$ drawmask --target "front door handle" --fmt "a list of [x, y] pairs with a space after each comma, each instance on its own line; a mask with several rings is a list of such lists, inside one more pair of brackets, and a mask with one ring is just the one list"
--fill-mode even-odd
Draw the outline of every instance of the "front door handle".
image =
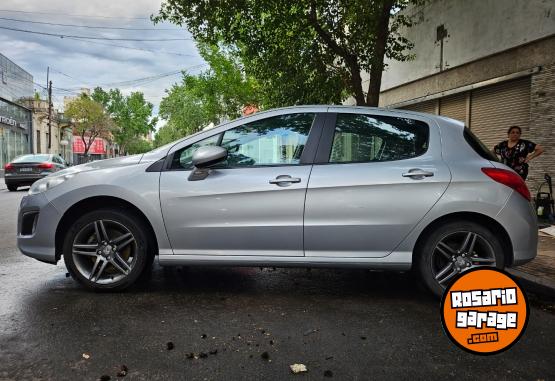
[[434, 173], [429, 171], [425, 171], [421, 169], [410, 169], [407, 173], [403, 173], [402, 176], [405, 177], [409, 177], [413, 179], [422, 179], [425, 177], [429, 177], [434, 176]]
[[302, 182], [300, 178], [294, 178], [288, 175], [281, 175], [279, 176], [278, 176], [274, 179], [269, 181], [270, 184], [274, 184], [280, 186], [287, 186], [291, 184], [292, 183], [298, 183]]

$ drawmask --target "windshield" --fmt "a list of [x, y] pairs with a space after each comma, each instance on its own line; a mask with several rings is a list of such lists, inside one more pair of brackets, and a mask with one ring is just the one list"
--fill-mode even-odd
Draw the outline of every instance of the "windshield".
[[32, 163], [49, 161], [50, 159], [50, 155], [46, 154], [42, 155], [35, 155], [29, 154], [31, 155], [26, 155], [20, 156], [16, 158], [11, 162], [14, 163]]

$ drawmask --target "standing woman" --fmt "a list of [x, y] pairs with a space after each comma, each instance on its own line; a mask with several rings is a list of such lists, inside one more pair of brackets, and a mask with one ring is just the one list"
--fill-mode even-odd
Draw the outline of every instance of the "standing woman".
[[518, 126], [511, 126], [507, 132], [508, 134], [508, 140], [503, 141], [494, 147], [494, 153], [499, 156], [504, 164], [515, 170], [525, 181], [528, 174], [528, 163], [533, 159], [541, 155], [545, 150], [539, 145], [527, 140], [521, 139], [521, 128]]

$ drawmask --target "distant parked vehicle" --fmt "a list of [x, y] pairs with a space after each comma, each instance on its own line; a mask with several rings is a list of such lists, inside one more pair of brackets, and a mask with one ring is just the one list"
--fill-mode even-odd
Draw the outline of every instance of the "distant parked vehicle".
[[67, 168], [69, 165], [61, 156], [52, 154], [26, 154], [15, 158], [14, 160], [4, 166], [5, 174], [5, 182], [9, 191], [16, 191], [18, 187], [31, 185], [36, 181], [57, 171]]
[[357, 107], [305, 106], [260, 112], [201, 132], [141, 155], [112, 159], [75, 166], [36, 182], [22, 200], [19, 211], [18, 246], [24, 254], [54, 264], [63, 256], [70, 275], [90, 289], [122, 289], [134, 283], [151, 264], [155, 254], [161, 266], [190, 265], [345, 267], [388, 270], [416, 270], [429, 288], [438, 295], [461, 273], [481, 265], [501, 268], [527, 263], [537, 255], [537, 224], [528, 189], [520, 176], [496, 159], [462, 122], [438, 116], [407, 111]]

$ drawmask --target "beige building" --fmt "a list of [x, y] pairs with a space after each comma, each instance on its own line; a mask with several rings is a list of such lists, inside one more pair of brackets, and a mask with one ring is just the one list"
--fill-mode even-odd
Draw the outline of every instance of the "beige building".
[[524, 138], [542, 145], [547, 152], [530, 163], [530, 174], [527, 181], [531, 190], [535, 190], [543, 180], [544, 172], [555, 176], [555, 0], [432, 0], [421, 5], [405, 9], [407, 13], [415, 17], [417, 24], [402, 33], [416, 45], [411, 53], [415, 54], [415, 59], [407, 62], [389, 61], [383, 76], [380, 105], [386, 107], [408, 109], [442, 115], [463, 121], [490, 148], [507, 137], [507, 128], [515, 124], [522, 128]]
[[[51, 113], [51, 127], [48, 126], [48, 100], [29, 98], [23, 101], [27, 107], [31, 110], [32, 114], [33, 137], [32, 142], [32, 153], [46, 153], [59, 154], [70, 162], [71, 155], [70, 148], [68, 148], [70, 142], [71, 136], [70, 132], [63, 124], [59, 123], [59, 114], [53, 107]], [[49, 138], [51, 139], [49, 148]]]

